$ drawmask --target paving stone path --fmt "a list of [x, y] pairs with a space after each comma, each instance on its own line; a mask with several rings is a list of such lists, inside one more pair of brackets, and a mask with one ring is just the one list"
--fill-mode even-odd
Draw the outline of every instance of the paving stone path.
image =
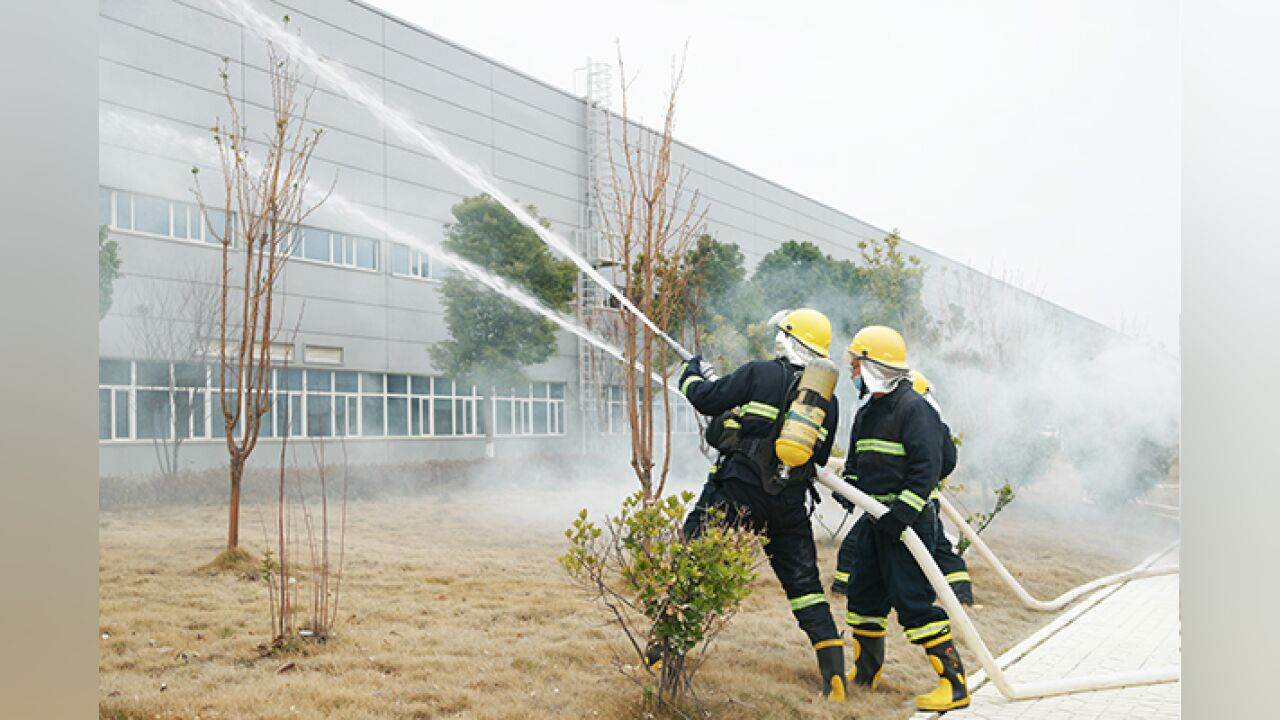
[[[1175, 574], [1132, 581], [1117, 588], [1105, 588], [998, 660], [1011, 684], [1072, 677], [1116, 673], [1180, 665], [1179, 576]], [[1081, 693], [1031, 700], [1007, 701], [993, 685], [975, 671], [973, 697], [970, 708], [947, 714], [948, 720], [1095, 720], [1117, 718], [1172, 719], [1180, 718], [1180, 682]], [[1156, 567], [1178, 563], [1176, 550], [1158, 559]], [[941, 717], [934, 713], [917, 713], [913, 720], [923, 720]], [[1003, 661], [1018, 657], [1008, 665]]]

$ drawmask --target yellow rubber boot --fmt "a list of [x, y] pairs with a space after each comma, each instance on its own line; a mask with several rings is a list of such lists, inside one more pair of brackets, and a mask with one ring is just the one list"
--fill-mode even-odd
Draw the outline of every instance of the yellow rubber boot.
[[660, 645], [656, 643], [650, 643], [646, 649], [644, 660], [647, 667], [655, 674], [660, 674], [662, 669], [662, 649]]
[[916, 697], [916, 705], [919, 710], [941, 712], [968, 707], [970, 699], [963, 667], [949, 633], [924, 644], [924, 648], [931, 664], [939, 676], [939, 684], [932, 692]]
[[885, 658], [885, 631], [875, 632], [853, 629], [853, 643], [854, 665], [848, 676], [848, 680], [850, 684], [868, 687], [873, 690], [878, 686]]
[[837, 638], [818, 642], [814, 645], [823, 682], [823, 695], [829, 701], [835, 703], [845, 703], [847, 695], [843, 645], [842, 639]]

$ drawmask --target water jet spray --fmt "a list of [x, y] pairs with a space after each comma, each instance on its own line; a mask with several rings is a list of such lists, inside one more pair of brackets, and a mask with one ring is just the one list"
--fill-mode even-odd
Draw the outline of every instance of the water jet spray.
[[388, 105], [372, 90], [335, 63], [321, 58], [315, 50], [281, 25], [260, 12], [247, 0], [217, 0], [222, 7], [240, 22], [268, 40], [278, 44], [337, 90], [369, 111], [379, 123], [402, 138], [425, 149], [473, 186], [494, 198], [549, 246], [571, 261], [586, 275], [612, 296], [622, 307], [636, 316], [647, 328], [670, 346], [682, 360], [687, 361], [692, 357], [691, 353], [661, 329], [571, 246], [568, 241], [539, 223], [522, 207], [504, 192], [480, 169], [452, 153], [429, 128], [417, 123], [403, 111]]

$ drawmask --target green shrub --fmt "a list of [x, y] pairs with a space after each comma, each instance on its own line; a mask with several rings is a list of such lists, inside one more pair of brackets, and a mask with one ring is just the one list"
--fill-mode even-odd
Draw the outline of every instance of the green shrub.
[[709, 510], [704, 532], [696, 538], [684, 539], [680, 528], [693, 495], [687, 492], [645, 503], [639, 491], [624, 500], [618, 513], [598, 525], [588, 519], [584, 508], [565, 533], [571, 547], [560, 560], [571, 577], [609, 610], [616, 625], [623, 631], [637, 663], [618, 662], [625, 673], [638, 665], [658, 686], [646, 690], [645, 697], [657, 706], [677, 699], [689, 686], [710, 645], [749, 594], [763, 538], [713, 509]]

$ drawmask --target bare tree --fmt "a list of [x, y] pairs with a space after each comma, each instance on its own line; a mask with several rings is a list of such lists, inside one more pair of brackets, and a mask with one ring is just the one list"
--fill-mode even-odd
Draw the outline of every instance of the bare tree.
[[[313, 509], [304, 490], [304, 480], [296, 454], [296, 446], [289, 442], [293, 418], [289, 417], [282, 437], [278, 469], [275, 557], [269, 551], [261, 563], [267, 585], [272, 634], [272, 643], [262, 648], [263, 654], [290, 653], [300, 640], [327, 641], [337, 621], [342, 577], [345, 564], [345, 539], [348, 501], [349, 476], [345, 440], [339, 438], [342, 455], [341, 500], [337, 528], [331, 528], [330, 518], [328, 470], [325, 440], [317, 438], [309, 440], [317, 470], [320, 501], [318, 515]], [[291, 500], [286, 492], [287, 448], [294, 448], [293, 463], [296, 500]], [[304, 566], [298, 562], [300, 534], [297, 528], [296, 510], [300, 510], [310, 564]], [[309, 602], [309, 615], [299, 622], [299, 613]]]
[[[687, 169], [673, 167], [672, 156], [677, 91], [683, 80], [683, 58], [674, 68], [661, 132], [653, 132], [631, 126], [627, 96], [628, 84], [620, 50], [618, 56], [622, 92], [621, 137], [616, 139], [610, 122], [607, 141], [611, 185], [601, 194], [606, 200], [601, 224], [618, 261], [623, 293], [663, 332], [669, 332], [681, 319], [689, 274], [683, 258], [705, 231], [705, 209], [701, 209], [699, 192], [686, 192]], [[674, 418], [668, 389], [674, 354], [670, 347], [635, 315], [625, 311], [618, 316], [625, 364], [635, 371], [624, 370], [625, 405], [631, 437], [631, 465], [647, 500], [661, 497], [670, 468], [671, 436]], [[660, 467], [654, 449], [660, 432], [662, 443]], [[658, 425], [659, 393], [662, 422]]]
[[204, 364], [210, 349], [210, 340], [216, 337], [218, 310], [218, 286], [215, 278], [194, 273], [174, 284], [152, 284], [147, 301], [137, 307], [130, 327], [137, 356], [174, 364], [172, 371], [167, 374], [168, 410], [163, 416], [151, 419], [162, 423], [151, 434], [161, 482], [171, 480], [180, 468], [180, 452], [184, 441], [190, 437], [195, 420], [204, 418], [203, 388], [207, 387]]
[[1008, 371], [1026, 356], [1035, 354], [1028, 351], [1029, 339], [1051, 337], [1060, 330], [1060, 321], [1048, 312], [1038, 290], [1024, 286], [1019, 277], [1004, 271], [997, 275], [993, 267], [984, 274], [964, 270], [940, 273], [935, 286], [935, 299], [927, 312], [937, 320], [945, 338], [943, 350], [983, 347], [986, 360]]
[[[218, 326], [219, 334], [219, 396], [229, 458], [230, 492], [227, 550], [236, 551], [239, 540], [239, 507], [243, 470], [257, 443], [262, 418], [271, 408], [272, 345], [280, 328], [276, 304], [277, 283], [298, 239], [297, 226], [320, 204], [307, 205], [308, 166], [321, 135], [320, 128], [309, 128], [306, 119], [311, 94], [299, 98], [300, 66], [282, 55], [268, 42], [268, 69], [271, 83], [273, 128], [264, 138], [263, 159], [250, 161], [251, 144], [232, 90], [225, 62], [220, 75], [230, 117], [225, 125], [219, 120], [212, 129], [221, 159], [225, 211], [220, 228], [216, 226], [197, 177], [195, 193], [208, 227], [222, 246]], [[233, 268], [243, 276], [238, 285], [233, 280]]]

